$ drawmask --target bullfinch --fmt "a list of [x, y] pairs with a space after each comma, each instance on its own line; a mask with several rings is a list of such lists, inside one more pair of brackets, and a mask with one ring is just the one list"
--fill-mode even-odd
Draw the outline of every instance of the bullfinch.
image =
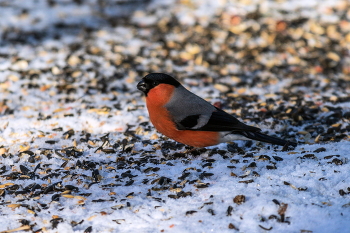
[[214, 106], [200, 97], [189, 91], [185, 88], [175, 79], [167, 74], [159, 73], [149, 73], [137, 84], [137, 88], [145, 94], [146, 98], [146, 104], [149, 114], [150, 120], [158, 131], [168, 137], [178, 142], [195, 147], [206, 147], [235, 140], [256, 140], [288, 147], [289, 145], [295, 147], [296, 143], [273, 137], [263, 134], [259, 128], [247, 125], [241, 122], [231, 115], [220, 109]]

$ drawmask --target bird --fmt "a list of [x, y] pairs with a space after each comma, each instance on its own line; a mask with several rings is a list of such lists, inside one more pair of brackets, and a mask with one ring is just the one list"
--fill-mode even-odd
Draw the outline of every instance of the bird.
[[212, 146], [222, 143], [237, 140], [255, 140], [287, 147], [291, 146], [294, 148], [298, 144], [283, 139], [270, 136], [261, 132], [261, 129], [253, 126], [246, 125], [230, 114], [215, 106], [188, 90], [178, 81], [170, 75], [163, 73], [148, 73], [137, 85], [137, 89], [144, 93], [150, 121], [158, 131], [169, 138], [181, 143], [197, 148]]

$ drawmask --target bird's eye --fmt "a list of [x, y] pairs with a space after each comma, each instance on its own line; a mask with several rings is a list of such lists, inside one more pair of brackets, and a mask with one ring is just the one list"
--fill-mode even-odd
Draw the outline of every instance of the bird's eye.
[[158, 83], [160, 82], [154, 81], [152, 82], [154, 83], [152, 83], [154, 87], [160, 84]]

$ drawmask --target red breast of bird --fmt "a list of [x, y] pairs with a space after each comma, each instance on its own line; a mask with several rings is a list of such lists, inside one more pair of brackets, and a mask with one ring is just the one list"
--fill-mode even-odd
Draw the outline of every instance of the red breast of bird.
[[[215, 145], [220, 143], [220, 132], [202, 131], [182, 130], [178, 130], [172, 117], [166, 106], [170, 104], [179, 104], [180, 106], [184, 106], [180, 103], [173, 103], [179, 100], [173, 100], [172, 97], [176, 98], [175, 91], [178, 91], [178, 88], [184, 88], [180, 87], [177, 88], [172, 85], [166, 84], [159, 84], [159, 85], [151, 89], [148, 93], [146, 97], [146, 103], [149, 114], [150, 120], [155, 127], [158, 131], [166, 136], [175, 140], [181, 143], [195, 147], [205, 147]], [[183, 93], [179, 93], [180, 96]]]

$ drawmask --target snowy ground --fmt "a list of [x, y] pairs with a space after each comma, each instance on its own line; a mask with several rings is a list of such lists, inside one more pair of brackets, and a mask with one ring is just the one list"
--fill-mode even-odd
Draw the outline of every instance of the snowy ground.
[[[1, 0], [0, 5], [0, 158], [0, 232], [30, 231], [35, 232], [334, 232], [350, 232], [349, 130], [350, 108], [350, 5], [347, 1], [308, 1], [288, 0], [275, 2], [261, 0], [209, 1], [68, 1], [9, 1]], [[220, 103], [222, 108], [248, 124], [257, 126], [270, 134], [300, 143], [294, 150], [290, 151], [263, 143], [238, 141], [209, 148], [192, 150], [157, 133], [149, 122], [142, 95], [136, 88], [137, 82], [148, 72], [165, 72], [174, 75], [192, 91], [213, 103]]]

